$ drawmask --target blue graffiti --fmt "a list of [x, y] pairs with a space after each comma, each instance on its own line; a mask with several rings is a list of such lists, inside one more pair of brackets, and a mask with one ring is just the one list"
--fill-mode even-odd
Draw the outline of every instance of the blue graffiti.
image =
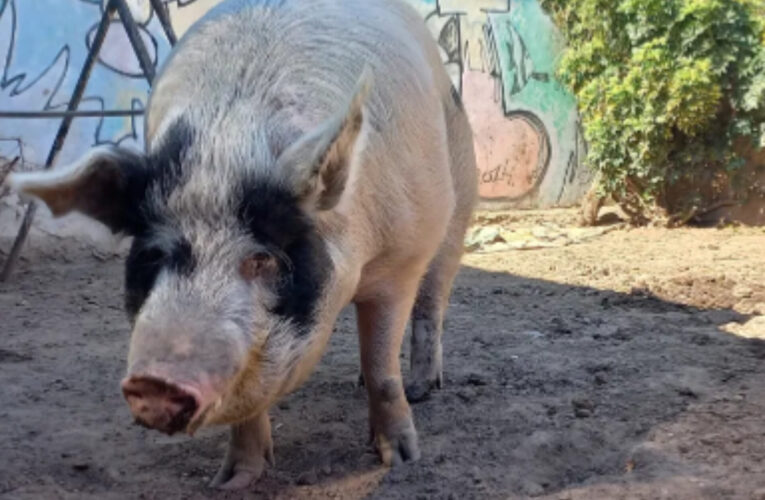
[[[58, 110], [66, 107], [88, 53], [93, 34], [102, 14], [101, 0], [0, 0], [0, 109], [12, 111]], [[112, 22], [97, 64], [93, 70], [80, 108], [88, 110], [123, 109], [139, 109], [144, 107], [149, 91], [121, 24], [118, 20]], [[84, 118], [75, 120], [62, 154], [61, 161], [70, 161], [92, 145], [110, 143], [141, 147], [142, 118], [105, 118]], [[18, 139], [24, 144], [29, 154], [25, 161], [39, 164], [43, 162], [58, 125], [58, 120], [3, 120], [0, 124], [0, 139]], [[171, 50], [156, 16], [152, 15], [138, 27], [155, 65]], [[0, 156], [4, 152], [0, 144]]]

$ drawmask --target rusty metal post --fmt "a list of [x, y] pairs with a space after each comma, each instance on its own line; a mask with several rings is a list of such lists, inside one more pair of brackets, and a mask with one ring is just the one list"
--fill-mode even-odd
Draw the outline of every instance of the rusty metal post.
[[[76, 110], [80, 103], [86, 88], [90, 75], [106, 36], [112, 18], [117, 5], [122, 0], [110, 0], [105, 9], [100, 21], [89, 52], [78, 79], [72, 96], [68, 104], [67, 111], [72, 112]], [[28, 204], [25, 215], [18, 233], [0, 276], [0, 281], [4, 282], [8, 280], [17, 262], [22, 247], [27, 237], [37, 209], [37, 203], [33, 201]], [[61, 150], [64, 142], [69, 132], [74, 116], [69, 114], [62, 120], [49, 153], [44, 168], [50, 170]]]
[[20, 160], [21, 156], [17, 156], [12, 160], [5, 165], [0, 168], [0, 197], [4, 196], [3, 195], [2, 185], [6, 177], [11, 171], [14, 167], [16, 163]]
[[177, 37], [174, 31], [166, 5], [162, 0], [150, 0], [151, 6], [156, 14], [171, 47], [177, 43]]
[[115, 5], [128, 38], [137, 57], [145, 78], [151, 87], [155, 74], [155, 69], [153, 65], [136, 23], [125, 0], [116, 0], [109, 3]]

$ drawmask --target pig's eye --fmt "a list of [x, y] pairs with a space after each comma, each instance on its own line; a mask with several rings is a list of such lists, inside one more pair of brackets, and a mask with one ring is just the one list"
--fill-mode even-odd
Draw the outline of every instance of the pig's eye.
[[255, 280], [261, 278], [268, 278], [273, 277], [277, 274], [278, 268], [278, 264], [275, 258], [271, 254], [264, 252], [257, 252], [245, 258], [241, 263], [239, 271], [243, 278], [249, 281]]

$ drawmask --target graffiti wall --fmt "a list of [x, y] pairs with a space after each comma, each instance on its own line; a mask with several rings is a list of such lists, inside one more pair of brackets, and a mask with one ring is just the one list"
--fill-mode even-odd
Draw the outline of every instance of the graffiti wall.
[[552, 22], [536, 0], [409, 0], [419, 9], [440, 45], [444, 62], [462, 95], [474, 129], [477, 156], [480, 173], [480, 193], [484, 199], [500, 200], [523, 206], [542, 207], [574, 204], [587, 189], [591, 178], [582, 164], [585, 146], [581, 138], [575, 98], [555, 79], [554, 70], [557, 57], [564, 46]]
[[[580, 137], [574, 98], [555, 80], [553, 69], [562, 45], [552, 24], [536, 0], [406, 0], [419, 10], [438, 42], [445, 65], [461, 94], [474, 128], [483, 198], [529, 207], [573, 204], [585, 191], [590, 177], [581, 165], [584, 148]], [[104, 7], [105, 0], [0, 0], [0, 110], [20, 111], [65, 109]], [[114, 20], [80, 108], [90, 110], [143, 108], [146, 102], [149, 90], [121, 23]], [[76, 118], [59, 162], [70, 162], [94, 144], [111, 143], [140, 148], [142, 143], [142, 117]], [[26, 162], [43, 164], [58, 125], [58, 120], [27, 120], [5, 119], [0, 122], [0, 156], [11, 157], [21, 153]], [[170, 49], [148, 0], [128, 0], [155, 66], [167, 56]], [[174, 29], [180, 36], [190, 25], [219, 0], [166, 0]]]

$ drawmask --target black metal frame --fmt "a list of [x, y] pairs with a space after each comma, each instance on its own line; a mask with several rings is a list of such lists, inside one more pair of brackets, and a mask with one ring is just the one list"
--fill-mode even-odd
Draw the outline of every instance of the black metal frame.
[[143, 109], [136, 109], [132, 110], [122, 110], [80, 111], [0, 111], [0, 118], [8, 118], [31, 119], [35, 118], [44, 119], [73, 117], [71, 118], [92, 117], [118, 117], [141, 116], [145, 113]]
[[[18, 112], [0, 112], [0, 117], [9, 118], [63, 118], [56, 135], [44, 166], [46, 170], [53, 166], [62, 148], [74, 118], [82, 117], [134, 116], [143, 114], [143, 110], [106, 110], [98, 112], [77, 111], [85, 91], [92, 70], [96, 62], [115, 12], [119, 13], [120, 19], [125, 28], [126, 33], [138, 59], [147, 82], [151, 87], [155, 75], [155, 71], [136, 23], [125, 0], [109, 0], [99, 23], [86, 60], [82, 68], [66, 111]], [[24, 218], [0, 276], [0, 282], [7, 281], [16, 265], [21, 250], [30, 230], [37, 208], [37, 202], [31, 201], [27, 206]], [[161, 0], [149, 0], [161, 24], [169, 43], [174, 46], [177, 40], [176, 36], [172, 28], [166, 6]]]

